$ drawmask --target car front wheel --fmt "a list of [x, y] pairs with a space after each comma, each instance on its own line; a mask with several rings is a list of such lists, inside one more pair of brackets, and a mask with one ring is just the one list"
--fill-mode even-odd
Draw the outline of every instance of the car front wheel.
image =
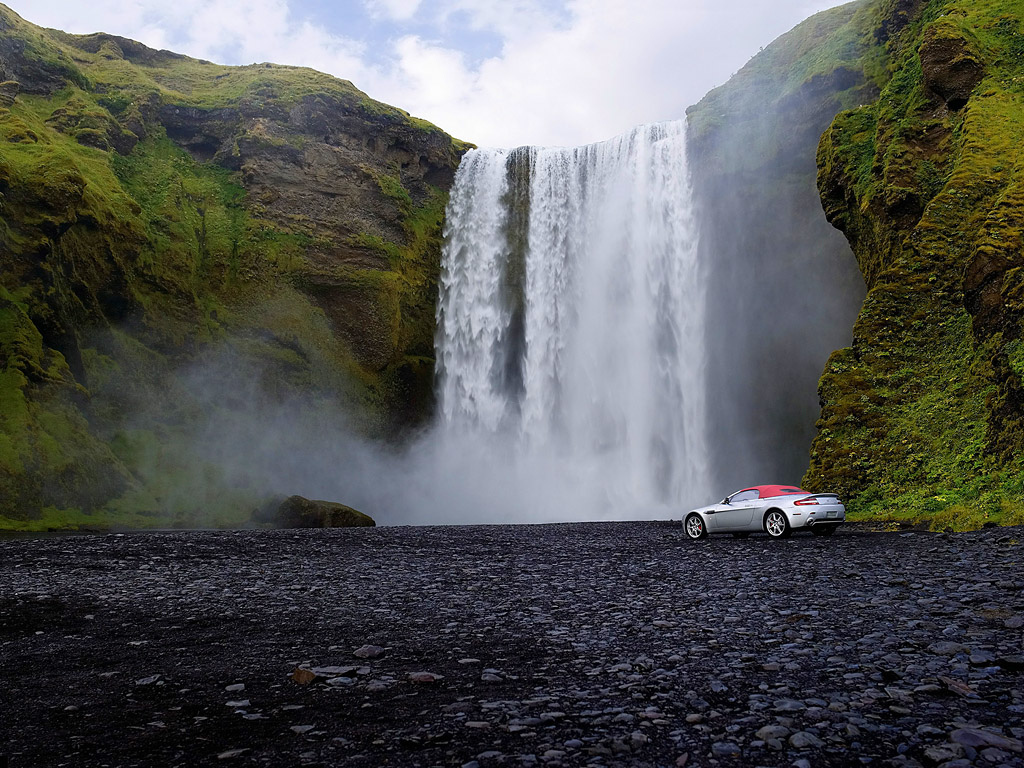
[[792, 532], [785, 514], [778, 510], [771, 510], [766, 515], [764, 521], [764, 529], [770, 538], [780, 539], [789, 537]]
[[707, 532], [705, 524], [702, 518], [696, 513], [688, 515], [684, 522], [684, 529], [686, 534], [689, 539], [694, 540], [702, 539], [707, 536]]

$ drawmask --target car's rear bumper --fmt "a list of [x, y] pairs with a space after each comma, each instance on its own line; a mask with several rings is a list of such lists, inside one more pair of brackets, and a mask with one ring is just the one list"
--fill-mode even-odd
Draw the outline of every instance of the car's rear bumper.
[[834, 526], [844, 523], [846, 519], [845, 506], [830, 506], [821, 506], [812, 512], [803, 512], [798, 516], [790, 515], [790, 523], [793, 528], [821, 526]]

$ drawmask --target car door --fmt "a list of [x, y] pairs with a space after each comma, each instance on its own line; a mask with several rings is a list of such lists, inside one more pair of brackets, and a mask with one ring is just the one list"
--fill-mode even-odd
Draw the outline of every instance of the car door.
[[757, 490], [749, 489], [735, 493], [727, 499], [728, 503], [724, 503], [716, 510], [714, 531], [739, 531], [748, 530], [751, 526], [755, 510], [759, 502], [759, 494]]

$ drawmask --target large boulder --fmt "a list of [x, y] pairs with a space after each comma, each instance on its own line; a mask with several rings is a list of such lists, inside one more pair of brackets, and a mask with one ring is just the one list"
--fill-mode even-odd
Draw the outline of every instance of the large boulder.
[[268, 524], [276, 528], [326, 528], [349, 527], [375, 527], [375, 522], [371, 517], [352, 508], [339, 503], [321, 500], [312, 500], [295, 495], [282, 501], [270, 503], [253, 515], [254, 522]]

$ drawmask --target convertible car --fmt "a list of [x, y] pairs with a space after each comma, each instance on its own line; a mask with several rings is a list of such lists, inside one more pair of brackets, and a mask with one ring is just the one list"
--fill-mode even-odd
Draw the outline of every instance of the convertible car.
[[765, 532], [771, 538], [786, 538], [794, 531], [809, 530], [816, 535], [829, 536], [845, 521], [845, 508], [836, 494], [812, 494], [795, 486], [763, 485], [740, 490], [717, 503], [690, 511], [683, 519], [683, 527], [687, 537], [694, 540], [701, 539], [712, 533], [731, 533], [737, 537], [745, 537], [755, 532]]

